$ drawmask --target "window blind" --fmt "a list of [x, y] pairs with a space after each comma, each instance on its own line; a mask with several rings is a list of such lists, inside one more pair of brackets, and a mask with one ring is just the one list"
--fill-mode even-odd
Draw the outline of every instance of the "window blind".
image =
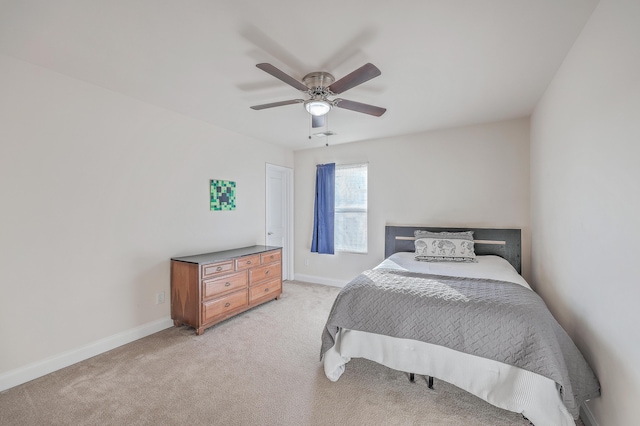
[[367, 253], [367, 218], [368, 214], [367, 191], [368, 164], [364, 164], [336, 165], [335, 174], [335, 219], [334, 232], [335, 250], [358, 253]]

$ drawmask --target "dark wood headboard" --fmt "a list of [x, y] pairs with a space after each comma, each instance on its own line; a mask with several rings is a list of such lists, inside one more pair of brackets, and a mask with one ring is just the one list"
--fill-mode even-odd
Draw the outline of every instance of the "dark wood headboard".
[[411, 252], [415, 251], [414, 240], [414, 230], [424, 230], [434, 232], [451, 232], [474, 231], [474, 248], [476, 255], [496, 255], [504, 258], [512, 264], [519, 274], [521, 274], [521, 229], [460, 228], [430, 227], [407, 226], [385, 226], [385, 258], [396, 252]]

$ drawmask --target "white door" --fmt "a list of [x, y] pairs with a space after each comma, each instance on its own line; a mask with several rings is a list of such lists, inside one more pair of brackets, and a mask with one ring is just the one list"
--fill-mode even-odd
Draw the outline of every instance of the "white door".
[[292, 169], [270, 164], [266, 164], [266, 245], [282, 247], [282, 266], [283, 280], [293, 279], [293, 272], [291, 269], [293, 266], [293, 245], [292, 241], [293, 233], [293, 176]]

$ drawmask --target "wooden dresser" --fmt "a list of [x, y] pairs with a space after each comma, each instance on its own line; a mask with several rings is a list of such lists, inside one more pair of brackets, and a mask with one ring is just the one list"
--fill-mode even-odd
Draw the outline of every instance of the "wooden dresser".
[[209, 327], [260, 304], [278, 298], [282, 292], [282, 252], [280, 247], [268, 246], [253, 246], [237, 249], [176, 258], [171, 258], [171, 315], [175, 326], [188, 325], [194, 327], [198, 336]]

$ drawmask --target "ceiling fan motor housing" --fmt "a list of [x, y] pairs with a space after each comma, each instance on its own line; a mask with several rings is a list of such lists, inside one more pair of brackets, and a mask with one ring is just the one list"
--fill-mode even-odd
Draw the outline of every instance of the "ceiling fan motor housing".
[[313, 72], [308, 74], [303, 77], [303, 82], [310, 90], [314, 90], [318, 88], [328, 88], [335, 80], [334, 76], [329, 73], [325, 72]]

